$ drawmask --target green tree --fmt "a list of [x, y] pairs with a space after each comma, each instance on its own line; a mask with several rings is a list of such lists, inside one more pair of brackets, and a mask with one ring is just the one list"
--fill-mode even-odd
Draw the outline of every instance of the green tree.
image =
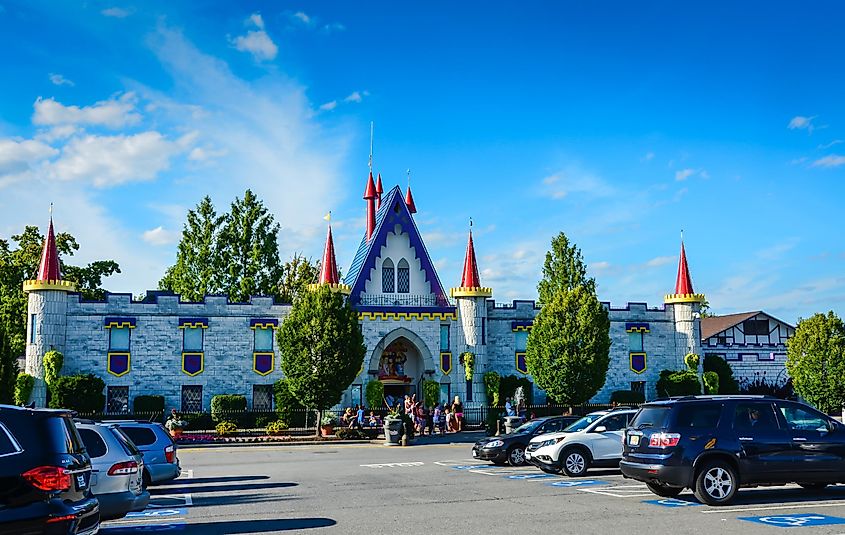
[[218, 215], [210, 198], [206, 195], [194, 210], [189, 210], [178, 248], [176, 264], [167, 269], [165, 275], [158, 284], [160, 289], [172, 291], [181, 295], [186, 301], [201, 301], [205, 295], [220, 293], [224, 290], [221, 279], [222, 259], [219, 240], [221, 229], [227, 220], [227, 215]]
[[105, 383], [101, 378], [92, 374], [61, 376], [51, 385], [51, 398], [49, 404], [50, 408], [61, 408], [70, 409], [89, 414], [103, 411], [105, 403], [105, 396], [103, 392], [105, 388]]
[[538, 284], [539, 299], [542, 306], [528, 337], [526, 352], [526, 365], [537, 384], [556, 402], [573, 405], [586, 402], [598, 392], [605, 383], [610, 361], [609, 352], [611, 342], [609, 333], [610, 321], [606, 310], [597, 298], [594, 278], [588, 277], [581, 251], [561, 232], [553, 239], [543, 267], [543, 277]]
[[[282, 356], [282, 369], [287, 380], [289, 390], [301, 404], [318, 412], [317, 422], [321, 421], [323, 411], [340, 402], [342, 393], [352, 382], [358, 374], [366, 352], [357, 313], [345, 297], [339, 293], [330, 291], [326, 286], [305, 293], [294, 304], [289, 315], [278, 330], [279, 349]], [[315, 432], [319, 435], [319, 426]]]
[[0, 322], [0, 404], [14, 404], [15, 400], [15, 388], [19, 371], [17, 359], [11, 349], [11, 342], [5, 331], [4, 325]]
[[[0, 239], [0, 323], [4, 324], [9, 337], [12, 352], [15, 356], [23, 354], [25, 350], [27, 297], [22, 288], [23, 281], [34, 278], [39, 267], [45, 238], [36, 226], [26, 226], [23, 232], [10, 238], [17, 246], [13, 248], [8, 240]], [[60, 255], [62, 273], [64, 278], [76, 282], [77, 289], [84, 299], [102, 299], [106, 292], [101, 286], [104, 278], [120, 272], [119, 265], [111, 260], [102, 260], [93, 262], [84, 267], [67, 264], [65, 260], [72, 256], [79, 248], [79, 244], [70, 233], [58, 233], [55, 237], [58, 251]]]
[[721, 356], [714, 354], [705, 354], [703, 365], [703, 370], [705, 374], [709, 372], [715, 372], [718, 376], [718, 394], [739, 394], [739, 385], [733, 375], [733, 371], [730, 365]]
[[264, 205], [250, 190], [246, 190], [243, 199], [235, 198], [219, 236], [222, 266], [222, 283], [223, 291], [233, 302], [246, 302], [251, 295], [267, 295], [278, 296], [281, 271], [277, 238], [280, 227]]
[[288, 303], [293, 303], [302, 293], [307, 291], [307, 285], [317, 282], [319, 274], [319, 264], [310, 262], [312, 261], [296, 252], [292, 259], [282, 265], [278, 294], [281, 301]]
[[824, 412], [840, 411], [845, 403], [845, 324], [832, 310], [826, 314], [818, 313], [807, 319], [799, 320], [794, 336], [787, 341], [787, 352], [786, 369], [792, 379], [794, 388], [797, 393]]

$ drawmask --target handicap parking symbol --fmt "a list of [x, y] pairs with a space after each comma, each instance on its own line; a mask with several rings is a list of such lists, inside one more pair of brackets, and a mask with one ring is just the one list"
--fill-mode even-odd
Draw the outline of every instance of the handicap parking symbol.
[[668, 498], [669, 499], [651, 500], [646, 500], [642, 502], [648, 504], [674, 508], [681, 507], [696, 506], [700, 506], [701, 504], [697, 502], [687, 501], [678, 499], [674, 499]]
[[517, 480], [527, 480], [544, 479], [556, 477], [550, 474], [549, 474], [521, 474], [517, 475], [512, 475], [502, 476], [508, 479]]
[[155, 509], [151, 510], [149, 509], [139, 512], [131, 512], [127, 514], [125, 518], [157, 518], [179, 516], [187, 515], [187, 509], [181, 508], [172, 508], [170, 509]]
[[489, 469], [496, 468], [495, 466], [487, 465], [458, 465], [450, 467], [457, 470], [463, 470], [484, 469]]
[[553, 487], [561, 487], [565, 488], [585, 486], [600, 485], [604, 485], [608, 484], [608, 482], [596, 480], [564, 480], [562, 481], [558, 481], [547, 483], [546, 484]]
[[149, 533], [162, 533], [179, 532], [184, 530], [186, 526], [185, 522], [145, 525], [123, 526], [102, 526], [98, 533], [112, 535], [129, 535]]
[[811, 513], [806, 514], [802, 514], [775, 516], [751, 517], [741, 517], [738, 519], [747, 521], [785, 528], [829, 525], [840, 524], [845, 524], [845, 518], [835, 517]]

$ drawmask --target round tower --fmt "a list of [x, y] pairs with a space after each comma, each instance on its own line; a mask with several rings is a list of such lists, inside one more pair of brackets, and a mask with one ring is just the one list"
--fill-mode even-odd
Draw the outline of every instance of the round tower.
[[700, 354], [700, 307], [705, 299], [704, 294], [695, 294], [693, 287], [691, 277], [687, 262], [684, 245], [682, 240], [675, 290], [673, 294], [666, 295], [664, 299], [667, 309], [671, 309], [675, 328], [675, 369], [685, 369], [684, 356], [689, 353]]
[[[461, 342], [460, 353], [469, 352], [474, 355], [473, 374], [473, 401], [488, 402], [485, 398], [486, 394], [483, 383], [483, 375], [487, 370], [488, 365], [486, 357], [486, 332], [487, 312], [486, 299], [492, 296], [492, 289], [488, 287], [481, 287], [471, 229], [470, 230], [463, 272], [460, 286], [451, 289], [451, 296], [456, 299], [458, 310], [458, 316], [463, 336]], [[463, 373], [463, 365], [459, 369]]]
[[64, 353], [66, 330], [67, 294], [76, 290], [74, 283], [62, 279], [52, 220], [51, 218], [43, 249], [39, 268], [36, 279], [23, 282], [23, 291], [28, 294], [26, 364], [25, 372], [36, 378], [30, 400], [38, 407], [44, 407], [46, 403], [46, 387], [44, 379], [43, 357], [46, 352], [54, 349]]

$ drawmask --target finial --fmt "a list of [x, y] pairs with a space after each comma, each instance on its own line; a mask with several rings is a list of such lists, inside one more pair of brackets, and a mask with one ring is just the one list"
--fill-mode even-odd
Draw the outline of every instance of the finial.
[[374, 123], [375, 122], [371, 121], [371, 134], [370, 145], [369, 164], [368, 164], [370, 172], [372, 172], [373, 166], [373, 154], [374, 132]]
[[472, 217], [470, 217], [469, 220], [469, 225], [471, 231], [473, 224], [473, 222]]
[[331, 209], [324, 217], [323, 219], [329, 222], [330, 224], [331, 220]]
[[681, 240], [683, 243], [684, 237], [684, 232], [683, 227], [680, 231]]
[[49, 209], [50, 219], [52, 219], [53, 208], [53, 204], [51, 201]]
[[407, 179], [408, 187], [410, 187], [410, 184], [411, 170], [409, 169], [406, 170], [407, 175]]

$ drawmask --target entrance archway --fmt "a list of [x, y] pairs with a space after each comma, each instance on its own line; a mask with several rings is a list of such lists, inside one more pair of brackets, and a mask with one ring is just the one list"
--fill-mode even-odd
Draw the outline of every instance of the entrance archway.
[[422, 380], [433, 375], [435, 370], [431, 353], [424, 341], [416, 334], [406, 328], [399, 328], [386, 335], [377, 345], [371, 355], [369, 369], [371, 374], [385, 386], [385, 400], [393, 406], [404, 398], [404, 395], [417, 393], [419, 399], [422, 395], [421, 388]]

